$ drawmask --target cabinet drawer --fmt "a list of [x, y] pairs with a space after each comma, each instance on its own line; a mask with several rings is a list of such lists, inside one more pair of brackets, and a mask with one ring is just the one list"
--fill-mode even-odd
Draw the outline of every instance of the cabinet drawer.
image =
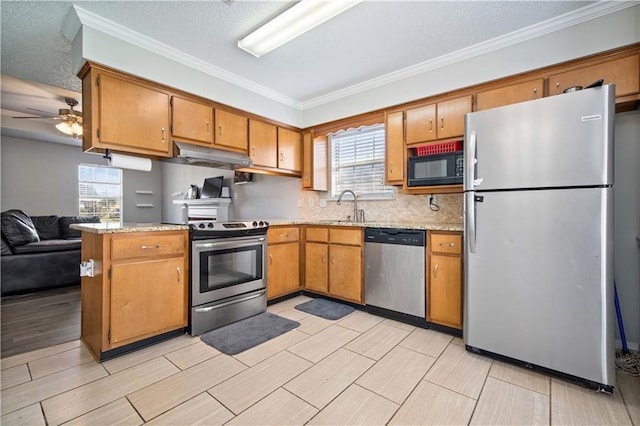
[[173, 255], [183, 254], [184, 250], [185, 240], [185, 235], [156, 235], [150, 234], [150, 235], [131, 237], [113, 237], [111, 247], [111, 256], [112, 260], [117, 260], [133, 258]]
[[330, 242], [334, 244], [361, 245], [362, 243], [362, 233], [361, 229], [330, 228], [329, 232]]
[[299, 240], [299, 227], [270, 227], [267, 233], [268, 244], [297, 241]]
[[307, 227], [306, 232], [306, 241], [324, 242], [328, 242], [328, 228], [323, 228]]
[[449, 234], [431, 233], [430, 240], [430, 248], [431, 252], [445, 253], [452, 254], [461, 254], [462, 250], [462, 235], [458, 234]]

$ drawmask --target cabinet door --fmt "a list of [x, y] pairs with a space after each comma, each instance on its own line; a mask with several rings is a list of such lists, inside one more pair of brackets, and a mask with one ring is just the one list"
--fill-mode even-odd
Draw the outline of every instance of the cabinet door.
[[313, 177], [313, 151], [312, 136], [311, 132], [304, 132], [303, 135], [303, 142], [302, 153], [303, 157], [302, 168], [302, 189], [312, 189]]
[[329, 256], [328, 249], [329, 248], [328, 244], [307, 242], [305, 246], [305, 288], [308, 290], [314, 291], [326, 294], [328, 291], [328, 268], [327, 264]]
[[472, 97], [470, 96], [444, 101], [437, 104], [437, 113], [438, 117], [437, 124], [437, 135], [438, 139], [455, 137], [464, 135], [464, 115], [472, 111]]
[[299, 242], [287, 243], [273, 245], [269, 245], [267, 250], [268, 254], [267, 279], [267, 296], [269, 299], [293, 292], [298, 290], [300, 285], [299, 268]]
[[604, 79], [604, 84], [616, 83], [616, 97], [639, 92], [640, 90], [640, 57], [636, 55], [631, 56], [573, 70], [549, 76], [549, 95], [561, 94], [567, 88], [578, 85], [584, 87], [599, 79]]
[[427, 302], [427, 321], [459, 329], [462, 327], [462, 292], [461, 283], [462, 275], [461, 258], [457, 256], [432, 255], [430, 255], [430, 261], [429, 288]]
[[156, 259], [139, 262], [112, 264], [110, 312], [110, 342], [112, 346], [117, 346], [182, 327], [187, 326], [188, 279], [185, 273], [185, 257]]
[[330, 245], [329, 256], [329, 294], [341, 298], [359, 303], [362, 303], [362, 268], [361, 247], [336, 245]]
[[215, 108], [215, 122], [216, 130], [214, 143], [221, 146], [239, 149], [247, 152], [248, 144], [248, 120], [246, 117], [233, 113]]
[[209, 143], [213, 143], [213, 108], [212, 106], [177, 97], [172, 97], [172, 135], [177, 138], [184, 138]]
[[131, 81], [100, 73], [99, 80], [99, 133], [100, 143], [134, 148], [133, 152], [147, 153], [168, 156], [170, 145], [169, 140], [169, 95]]
[[406, 110], [406, 144], [410, 144], [438, 139], [437, 131], [436, 114], [436, 105], [432, 104]]
[[254, 120], [249, 120], [249, 156], [253, 161], [254, 165], [259, 166], [270, 167], [277, 168], [277, 130], [276, 126], [266, 123]]
[[300, 133], [292, 130], [282, 128], [278, 128], [278, 168], [301, 172], [301, 137]]
[[386, 133], [386, 168], [385, 172], [386, 178], [386, 183], [390, 185], [402, 185], [404, 180], [404, 119], [402, 111], [386, 114], [386, 123], [385, 127]]
[[541, 98], [543, 94], [544, 79], [537, 79], [501, 88], [481, 92], [477, 94], [476, 103], [476, 108], [478, 111], [535, 99]]

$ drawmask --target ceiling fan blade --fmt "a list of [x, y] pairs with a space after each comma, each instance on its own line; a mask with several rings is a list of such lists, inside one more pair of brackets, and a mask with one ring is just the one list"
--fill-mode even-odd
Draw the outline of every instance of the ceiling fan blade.
[[11, 118], [18, 119], [45, 119], [60, 120], [63, 118], [56, 116], [31, 116], [27, 117], [13, 117]]
[[52, 113], [45, 111], [29, 107], [27, 107], [28, 110], [35, 111], [39, 113], [44, 114], [47, 116], [52, 116], [50, 117], [56, 116], [59, 114]]

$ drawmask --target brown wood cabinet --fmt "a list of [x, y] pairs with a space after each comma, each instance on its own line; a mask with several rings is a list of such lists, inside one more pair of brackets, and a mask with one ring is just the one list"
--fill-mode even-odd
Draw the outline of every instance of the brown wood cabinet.
[[563, 93], [564, 90], [573, 86], [581, 86], [585, 87], [590, 84], [599, 79], [603, 79], [605, 84], [615, 83], [616, 87], [616, 98], [640, 92], [640, 57], [637, 53], [633, 55], [592, 65], [575, 68], [567, 71], [554, 74], [549, 77], [549, 95], [551, 96]]
[[307, 227], [305, 250], [305, 289], [356, 303], [362, 304], [364, 300], [363, 293], [363, 265], [362, 258], [363, 254], [362, 233], [362, 228], [324, 227]]
[[479, 92], [476, 96], [476, 110], [484, 110], [525, 101], [537, 99], [543, 97], [544, 85], [544, 79], [539, 79], [519, 83], [504, 87]]
[[275, 168], [278, 166], [277, 161], [277, 126], [256, 120], [249, 119], [249, 155], [253, 162], [254, 166], [261, 166]]
[[84, 67], [80, 74], [83, 82], [83, 151], [110, 149], [137, 154], [144, 154], [152, 156], [170, 157], [172, 153], [170, 135], [170, 97], [169, 93], [143, 81], [97, 67]]
[[98, 234], [82, 232], [82, 261], [95, 260], [96, 270], [94, 277], [82, 277], [81, 292], [82, 316], [81, 337], [95, 358], [101, 360], [108, 356], [110, 351], [158, 335], [186, 327], [188, 320], [189, 244], [188, 231], [166, 231]]
[[430, 231], [428, 244], [429, 254], [428, 264], [429, 268], [427, 290], [427, 314], [426, 321], [458, 329], [462, 329], [462, 234], [458, 232], [442, 232]]
[[271, 299], [300, 290], [300, 232], [298, 227], [278, 226], [273, 226], [268, 229], [267, 236], [268, 243], [267, 252], [267, 298]]
[[313, 189], [313, 139], [312, 132], [304, 132], [302, 136], [302, 154], [303, 158], [302, 163], [302, 186], [303, 190], [308, 190]]
[[442, 139], [463, 136], [464, 132], [464, 115], [472, 110], [472, 96], [465, 96], [463, 97], [449, 100], [437, 103], [410, 108], [406, 110], [406, 126], [405, 143], [408, 145]]
[[219, 145], [222, 147], [231, 148], [246, 152], [248, 148], [248, 118], [238, 114], [217, 108], [215, 110], [215, 124], [216, 128], [214, 141], [215, 145]]
[[213, 130], [214, 124], [214, 110], [212, 106], [191, 100], [179, 97], [172, 97], [171, 101], [172, 121], [171, 131], [174, 138], [183, 139], [200, 142], [207, 144], [212, 144], [214, 140], [214, 134]]
[[284, 128], [278, 127], [278, 140], [277, 145], [278, 153], [277, 160], [278, 168], [297, 172], [301, 172], [302, 169], [301, 164], [302, 159], [301, 158], [302, 149], [301, 144], [301, 136], [300, 132]]
[[389, 185], [403, 185], [404, 181], [404, 165], [405, 161], [404, 132], [404, 111], [398, 111], [385, 114], [385, 126], [386, 138], [385, 142], [386, 170], [385, 168], [386, 182]]

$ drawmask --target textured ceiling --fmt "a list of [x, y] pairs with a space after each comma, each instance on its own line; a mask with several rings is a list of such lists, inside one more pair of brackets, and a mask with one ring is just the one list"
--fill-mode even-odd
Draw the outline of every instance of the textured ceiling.
[[[62, 36], [61, 27], [74, 4], [117, 26], [124, 27], [133, 34], [144, 36], [275, 92], [301, 104], [345, 90], [354, 85], [407, 68], [579, 9], [594, 2], [567, 1], [366, 1], [258, 59], [236, 47], [237, 40], [293, 4], [287, 1], [79, 1], [2, 1], [0, 5], [1, 21], [1, 74], [80, 92], [80, 80], [73, 74], [71, 60], [71, 43]], [[2, 108], [20, 111], [20, 106], [7, 104], [3, 93]], [[53, 112], [65, 105], [58, 96], [61, 105], [50, 105], [49, 110]]]

